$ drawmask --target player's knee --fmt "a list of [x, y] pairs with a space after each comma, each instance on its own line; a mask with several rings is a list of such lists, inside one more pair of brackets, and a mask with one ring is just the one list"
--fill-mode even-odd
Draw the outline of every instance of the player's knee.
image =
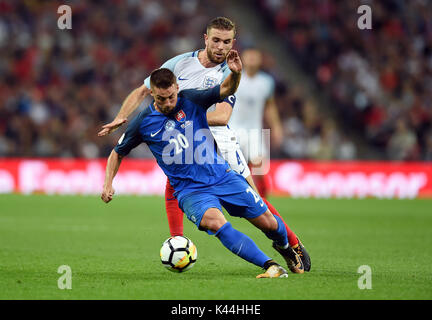
[[203, 227], [208, 230], [209, 230], [214, 233], [216, 233], [225, 223], [218, 221], [210, 221], [212, 222], [208, 223], [204, 226]]
[[272, 231], [277, 230], [278, 226], [278, 223], [274, 216], [268, 211], [262, 215], [262, 218], [260, 222], [260, 229], [264, 232], [268, 232]]
[[216, 220], [208, 220], [203, 223], [202, 221], [199, 228], [203, 230], [208, 230], [212, 232], [213, 233], [217, 233], [217, 231], [227, 222], [218, 219]]
[[214, 233], [216, 233], [227, 221], [223, 215], [218, 209], [212, 208], [207, 211], [206, 212], [203, 217], [200, 224], [200, 228], [203, 229], [209, 230]]

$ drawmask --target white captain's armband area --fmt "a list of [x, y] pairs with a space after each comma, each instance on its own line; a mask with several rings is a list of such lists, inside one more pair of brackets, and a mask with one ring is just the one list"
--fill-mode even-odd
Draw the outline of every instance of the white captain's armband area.
[[236, 97], [235, 95], [231, 95], [227, 97], [222, 101], [225, 102], [226, 102], [232, 106], [230, 107], [234, 107], [236, 101]]

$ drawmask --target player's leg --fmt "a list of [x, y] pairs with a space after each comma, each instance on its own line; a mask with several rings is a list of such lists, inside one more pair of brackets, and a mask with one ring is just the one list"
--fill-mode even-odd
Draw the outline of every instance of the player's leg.
[[[251, 160], [250, 163], [252, 170], [245, 171], [243, 172], [255, 173], [254, 176], [250, 175], [247, 177], [243, 175], [247, 181], [262, 198], [267, 205], [270, 211], [275, 217], [279, 217], [281, 219], [285, 226], [287, 233], [289, 244], [300, 257], [304, 266], [304, 271], [310, 271], [311, 265], [310, 257], [304, 246], [299, 240], [297, 236], [288, 226], [274, 206], [269, 203], [266, 199], [268, 191], [268, 183], [265, 172], [268, 165], [268, 149], [261, 145], [259, 137], [253, 135], [248, 139], [252, 139], [252, 146], [249, 142], [249, 147], [251, 147], [248, 154]], [[260, 145], [262, 146], [260, 150]]]
[[[245, 176], [245, 178], [248, 183], [254, 190], [256, 192], [259, 194], [259, 192], [255, 184], [251, 174], [249, 174], [246, 178]], [[250, 173], [250, 169], [249, 172]]]
[[[289, 227], [277, 210], [266, 198], [261, 195], [262, 200], [263, 200], [268, 207], [270, 211], [273, 215], [278, 217], [281, 219], [285, 226], [287, 233], [289, 244], [290, 246], [294, 248], [294, 247], [298, 246], [298, 239], [296, 235]], [[245, 178], [249, 185], [253, 188], [255, 192], [259, 193], [254, 183], [251, 175], [250, 175], [246, 177]]]
[[223, 150], [222, 154], [233, 170], [244, 177], [248, 183], [254, 190], [256, 192], [261, 195], [262, 199], [266, 204], [272, 214], [280, 218], [284, 224], [286, 229], [289, 243], [289, 245], [295, 249], [299, 246], [298, 236], [292, 231], [279, 213], [273, 205], [267, 201], [263, 195], [259, 193], [257, 188], [252, 177], [251, 172], [248, 166], [244, 156], [242, 152], [238, 143], [228, 146], [225, 142], [220, 148]]
[[216, 208], [209, 208], [204, 214], [199, 225], [201, 229], [209, 230], [216, 235], [216, 236], [227, 249], [244, 259], [258, 266], [263, 267], [266, 261], [272, 260], [258, 248], [251, 238], [232, 227], [231, 223], [227, 222], [227, 221], [220, 210]]
[[269, 149], [268, 151], [267, 146], [263, 141], [263, 133], [259, 130], [251, 130], [248, 135], [248, 143], [246, 147], [244, 144], [241, 145], [243, 150], [247, 147], [247, 156], [248, 164], [251, 170], [252, 176], [259, 194], [263, 197], [267, 197], [268, 191], [267, 175], [266, 174], [269, 168]]
[[279, 217], [272, 215], [270, 211], [268, 210], [259, 216], [254, 218], [245, 218], [250, 222], [256, 227], [262, 231], [267, 237], [275, 242], [279, 246], [286, 249], [289, 245], [286, 230], [283, 223]]
[[289, 227], [285, 222], [278, 212], [273, 206], [273, 205], [264, 198], [262, 196], [262, 199], [267, 206], [271, 213], [276, 217], [276, 216], [280, 218], [280, 219], [284, 224], [287, 231], [287, 235], [289, 244], [293, 249], [300, 257], [303, 263], [305, 272], [306, 271], [310, 271], [311, 267], [311, 260], [309, 255], [306, 249], [297, 236]]
[[[259, 194], [258, 190], [252, 178], [251, 172], [247, 164], [246, 160], [240, 147], [239, 143], [236, 142], [234, 134], [232, 137], [235, 139], [223, 139], [223, 137], [215, 134], [214, 136], [217, 142], [221, 154], [235, 172], [243, 176], [251, 187]], [[290, 246], [294, 247], [298, 245], [297, 235], [291, 230], [278, 212], [261, 194], [262, 199], [267, 205], [272, 214], [279, 217], [283, 222], [286, 228], [289, 242]]]
[[171, 185], [168, 179], [167, 180], [165, 191], [165, 204], [168, 221], [171, 236], [183, 236], [183, 211], [179, 208], [179, 204], [177, 200], [174, 196], [174, 189]]
[[269, 210], [261, 198], [247, 183], [242, 177], [232, 172], [231, 179], [218, 190], [221, 203], [229, 213], [231, 215], [246, 218], [266, 235], [270, 239], [274, 242], [277, 247], [277, 251], [283, 256], [292, 272], [297, 273], [303, 273], [303, 264], [300, 258], [289, 245], [285, 226], [283, 222], [278, 216], [274, 216]]
[[261, 198], [268, 207], [270, 211], [274, 216], [279, 218], [283, 223], [286, 229], [287, 233], [288, 241], [290, 246], [294, 248], [296, 246], [298, 246], [298, 239], [295, 233], [291, 230], [282, 217], [277, 210], [268, 200], [263, 197]]
[[222, 209], [217, 198], [208, 194], [196, 193], [183, 197], [180, 202], [188, 218], [198, 226], [200, 230], [205, 231], [216, 236], [225, 247], [233, 253], [247, 261], [265, 269], [271, 268], [272, 272], [268, 273], [268, 277], [283, 277], [287, 276], [286, 271], [260, 250], [251, 238], [239, 231], [233, 228], [231, 224], [227, 221], [222, 213]]
[[[217, 143], [218, 148], [221, 154], [235, 172], [243, 176], [255, 192], [259, 193], [252, 178], [251, 172], [241, 148], [241, 146], [232, 130], [229, 130], [220, 134], [212, 131], [214, 137]], [[303, 246], [300, 247], [298, 239], [294, 232], [290, 229], [276, 209], [265, 199], [263, 197], [263, 200], [267, 205], [272, 214], [280, 218], [285, 226], [288, 238], [289, 245], [295, 249], [302, 259], [305, 258], [305, 263], [309, 261], [308, 265], [310, 266], [310, 257], [304, 249], [305, 255], [302, 250]], [[243, 143], [243, 148], [247, 145]], [[243, 142], [248, 140], [243, 139]]]
[[[252, 178], [255, 184], [257, 192], [263, 197], [266, 198], [268, 194], [268, 185], [266, 177], [266, 175], [262, 174], [254, 174]], [[261, 167], [265, 166], [263, 157], [259, 157], [252, 159], [249, 163], [249, 167], [251, 168], [251, 172], [254, 173], [258, 171], [259, 172]]]
[[269, 239], [273, 240], [272, 247], [282, 255], [286, 262], [290, 270], [294, 273], [304, 273], [304, 266], [300, 256], [295, 252], [291, 246], [289, 246], [286, 230], [285, 226], [281, 218], [273, 214], [268, 210], [260, 216], [253, 218], [245, 218], [264, 233]]

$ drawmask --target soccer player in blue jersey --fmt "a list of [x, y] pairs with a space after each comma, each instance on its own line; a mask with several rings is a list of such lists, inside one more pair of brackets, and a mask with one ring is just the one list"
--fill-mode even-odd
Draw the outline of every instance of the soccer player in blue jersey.
[[287, 277], [286, 270], [260, 250], [251, 238], [237, 230], [226, 220], [222, 212], [222, 205], [231, 215], [245, 218], [262, 231], [270, 239], [276, 243], [283, 254], [294, 260], [295, 253], [288, 243], [287, 234], [283, 221], [268, 210], [267, 206], [241, 175], [234, 172], [223, 158], [219, 155], [207, 122], [206, 111], [211, 105], [227, 98], [234, 93], [240, 81], [242, 66], [237, 51], [231, 50], [227, 57], [228, 66], [232, 72], [222, 84], [206, 90], [184, 90], [179, 93], [175, 75], [168, 69], [164, 68], [153, 71], [150, 78], [151, 91], [154, 101], [131, 121], [125, 133], [108, 158], [104, 187], [101, 197], [104, 202], [110, 202], [114, 194], [112, 183], [121, 163], [121, 159], [142, 142], [147, 144], [173, 187], [180, 206], [190, 220], [200, 229], [216, 236], [227, 249], [246, 260], [266, 270], [256, 278], [266, 278]]
[[[225, 17], [218, 17], [213, 19], [208, 23], [204, 37], [205, 43], [205, 48], [191, 52], [184, 53], [174, 57], [165, 62], [161, 67], [169, 69], [176, 75], [180, 91], [186, 89], [207, 89], [221, 83], [229, 75], [230, 70], [226, 64], [226, 56], [235, 43], [236, 28], [234, 22]], [[220, 153], [234, 171], [242, 175], [257, 193], [257, 189], [234, 133], [227, 125], [233, 111], [233, 104], [226, 101], [214, 105], [207, 110], [207, 121]], [[127, 117], [140, 105], [146, 96], [150, 94], [150, 77], [147, 77], [142, 85], [131, 92], [124, 102], [117, 116], [111, 123], [104, 125], [98, 135], [103, 136], [112, 132], [127, 121]], [[287, 231], [289, 244], [298, 254], [295, 264], [287, 261], [290, 270], [295, 273], [302, 273], [310, 270], [310, 258], [306, 250], [299, 240], [296, 235], [286, 223], [275, 207], [261, 195], [262, 199], [268, 207], [272, 214], [279, 217], [284, 223]], [[174, 195], [175, 191], [168, 178], [165, 193], [165, 203], [169, 229], [172, 236], [183, 235], [183, 213], [179, 207], [179, 203]]]

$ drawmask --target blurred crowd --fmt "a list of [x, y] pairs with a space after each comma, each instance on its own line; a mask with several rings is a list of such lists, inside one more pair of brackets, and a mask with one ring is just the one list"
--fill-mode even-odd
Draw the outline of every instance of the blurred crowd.
[[[360, 133], [368, 143], [384, 153], [387, 159], [398, 160], [432, 160], [432, 2], [428, 0], [337, 1], [325, 0], [257, 0], [256, 4], [260, 9], [305, 70], [315, 79], [320, 89], [325, 91], [331, 98], [332, 105], [340, 115], [345, 127]], [[356, 12], [361, 5], [369, 5], [372, 13], [372, 29], [359, 30], [357, 22], [365, 12]], [[298, 126], [298, 119], [291, 116], [288, 121], [294, 127]], [[322, 128], [333, 127], [332, 123], [324, 123]]]
[[271, 149], [271, 153], [272, 157], [280, 158], [299, 159], [326, 160], [352, 160], [358, 157], [357, 146], [332, 117], [325, 114], [319, 106], [317, 101], [310, 96], [304, 89], [301, 83], [290, 83], [283, 79], [275, 61], [272, 56], [267, 54], [263, 64], [263, 70], [271, 74], [276, 81], [275, 99], [277, 104], [284, 132], [284, 138], [282, 144], [278, 150]]
[[[122, 129], [104, 138], [96, 137], [101, 125], [111, 121], [120, 109], [121, 104], [131, 90], [137, 87], [151, 71], [172, 56], [204, 47], [203, 34], [208, 21], [218, 15], [229, 15], [224, 9], [224, 1], [172, 0], [155, 0], [67, 1], [72, 10], [72, 29], [60, 30], [57, 26], [59, 1], [47, 1], [27, 0], [22, 1], [0, 0], [0, 156], [17, 157], [73, 157], [94, 158], [107, 156], [118, 139]], [[341, 141], [331, 120], [322, 125], [316, 104], [308, 100], [300, 87], [291, 87], [278, 78], [278, 68], [273, 58], [266, 53], [264, 69], [275, 76], [277, 83], [276, 98], [285, 129], [286, 138], [282, 148], [271, 148], [272, 157], [309, 158], [319, 159], [352, 158], [356, 155], [353, 143]], [[132, 156], [152, 157], [145, 146], [133, 151]], [[240, 35], [236, 46], [241, 50], [242, 40]]]
[[[146, 76], [163, 62], [174, 55], [204, 47], [203, 36], [206, 23], [214, 16], [230, 14], [224, 11], [224, 1], [172, 0], [153, 0], [67, 1], [72, 9], [72, 29], [60, 30], [57, 25], [59, 1], [26, 0], [20, 1], [0, 0], [0, 156], [17, 157], [75, 157], [94, 158], [107, 156], [123, 130], [102, 138], [96, 136], [102, 125], [112, 120], [130, 91], [140, 85]], [[283, 81], [277, 64], [271, 55], [265, 54], [264, 69], [276, 78], [276, 99], [284, 127], [285, 139], [280, 149], [272, 149], [272, 156], [302, 159], [352, 159], [358, 156], [357, 148], [346, 133], [354, 128], [363, 134], [369, 143], [380, 148], [385, 148], [388, 158], [404, 160], [432, 159], [431, 107], [432, 65], [432, 16], [431, 5], [419, 0], [373, 2], [373, 30], [358, 30], [357, 25], [359, 1], [267, 0], [256, 0], [256, 3], [294, 53], [301, 65], [314, 76], [319, 84], [331, 97], [346, 127], [323, 115], [317, 103], [306, 94], [300, 84], [290, 84]], [[237, 45], [241, 51], [243, 41], [239, 33]], [[151, 156], [145, 150], [139, 156]]]
[[356, 146], [349, 136], [347, 136], [331, 117], [324, 116], [314, 101], [306, 98], [302, 93], [301, 87], [296, 87], [291, 94], [287, 94], [283, 98], [290, 108], [286, 108], [283, 113], [285, 137], [282, 147], [283, 155], [289, 158], [311, 159], [318, 160], [351, 160], [357, 158], [357, 150]]
[[107, 156], [119, 138], [118, 132], [104, 138], [96, 137], [102, 125], [112, 120], [119, 110], [122, 102], [133, 89], [141, 85], [144, 79], [164, 61], [175, 55], [200, 48], [206, 23], [220, 9], [210, 1], [186, 0], [70, 1], [66, 2], [72, 9], [72, 29], [60, 30], [56, 24], [60, 16], [57, 12], [58, 7], [65, 3], [58, 1], [25, 1], [0, 0], [0, 156], [24, 157], [76, 157], [93, 158]]

